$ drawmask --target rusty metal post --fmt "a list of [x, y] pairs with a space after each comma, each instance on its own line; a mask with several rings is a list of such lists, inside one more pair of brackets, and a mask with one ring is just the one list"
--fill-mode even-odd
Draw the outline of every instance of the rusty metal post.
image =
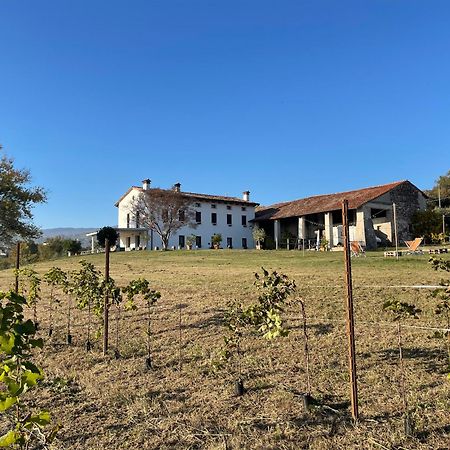
[[[109, 300], [108, 293], [106, 293], [104, 303], [104, 326], [103, 355], [106, 356], [108, 351], [109, 329]], [[109, 240], [105, 238], [105, 281], [108, 283], [109, 279], [110, 253]]]
[[356, 355], [355, 344], [354, 321], [353, 301], [352, 282], [351, 260], [348, 216], [348, 201], [344, 200], [342, 204], [342, 215], [343, 223], [344, 245], [345, 273], [346, 295], [347, 325], [348, 345], [349, 367], [352, 416], [355, 422], [359, 417], [358, 406], [357, 373], [356, 368]]
[[16, 258], [15, 267], [16, 271], [15, 278], [15, 293], [18, 294], [19, 290], [19, 275], [17, 271], [19, 270], [20, 266], [20, 242], [17, 242], [16, 249]]

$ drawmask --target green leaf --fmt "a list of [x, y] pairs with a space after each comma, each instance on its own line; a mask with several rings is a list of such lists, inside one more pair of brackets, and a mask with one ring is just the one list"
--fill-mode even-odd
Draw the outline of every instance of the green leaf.
[[36, 365], [29, 361], [23, 361], [22, 364], [23, 367], [29, 371], [33, 373], [39, 374], [43, 373], [41, 371]]
[[7, 410], [17, 402], [17, 397], [6, 396], [2, 396], [1, 398], [0, 396], [0, 412], [2, 412]]
[[28, 371], [27, 371], [22, 374], [21, 380], [22, 378], [22, 384], [31, 387], [36, 385], [38, 380], [42, 379], [43, 375], [40, 373], [35, 373]]
[[15, 336], [11, 333], [0, 334], [0, 350], [7, 354], [11, 354], [13, 348], [15, 343]]
[[35, 330], [35, 325], [31, 320], [27, 320], [27, 321], [15, 325], [14, 328], [17, 334], [24, 335], [31, 335], [35, 333], [36, 329]]
[[29, 418], [25, 424], [25, 426], [28, 424], [36, 424], [40, 426], [45, 426], [49, 424], [51, 420], [50, 413], [47, 411], [43, 411], [36, 415], [33, 415]]
[[7, 433], [0, 437], [0, 447], [4, 448], [13, 445], [20, 437], [20, 433], [15, 430], [11, 430], [7, 432]]
[[43, 348], [44, 344], [43, 339], [41, 338], [37, 339], [30, 339], [29, 342], [32, 347], [37, 347], [41, 349]]

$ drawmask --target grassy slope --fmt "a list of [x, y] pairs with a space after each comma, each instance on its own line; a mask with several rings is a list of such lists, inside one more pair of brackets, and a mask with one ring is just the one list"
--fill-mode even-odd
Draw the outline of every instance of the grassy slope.
[[[139, 252], [112, 254], [111, 274], [120, 284], [140, 276], [146, 276], [163, 295], [154, 313], [152, 343], [156, 369], [150, 372], [144, 368], [145, 347], [143, 309], [122, 320], [119, 349], [123, 357], [118, 360], [101, 357], [99, 342], [89, 355], [83, 349], [86, 327], [86, 314], [76, 315], [75, 345], [68, 349], [64, 344], [65, 307], [61, 307], [57, 317], [59, 327], [40, 358], [47, 374], [44, 403], [64, 425], [59, 437], [61, 449], [200, 448], [380, 448], [376, 441], [388, 448], [401, 445], [407, 448], [448, 448], [450, 383], [445, 379], [446, 346], [444, 340], [430, 338], [430, 331], [409, 330], [405, 332], [405, 352], [409, 398], [418, 433], [416, 438], [403, 438], [402, 431], [395, 329], [389, 325], [377, 326], [366, 322], [391, 320], [381, 309], [381, 304], [388, 296], [398, 296], [421, 307], [424, 314], [413, 324], [443, 325], [433, 313], [433, 302], [426, 291], [386, 288], [390, 285], [437, 283], [441, 276], [430, 269], [426, 256], [406, 257], [399, 260], [384, 259], [378, 252], [353, 260], [360, 405], [363, 421], [354, 428], [348, 420], [348, 409], [344, 407], [348, 397], [345, 324], [340, 321], [345, 317], [343, 293], [343, 263], [341, 253], [262, 252], [225, 250], [192, 252]], [[248, 302], [254, 298], [253, 275], [261, 266], [283, 272], [295, 279], [312, 319], [309, 328], [311, 338], [313, 394], [340, 412], [319, 410], [311, 414], [304, 413], [298, 392], [306, 390], [299, 306], [295, 305], [288, 312], [289, 337], [270, 343], [251, 337], [246, 338], [244, 363], [246, 395], [240, 399], [233, 396], [234, 366], [215, 375], [209, 373], [209, 362], [221, 345], [223, 331], [221, 320], [227, 301], [235, 298]], [[182, 311], [182, 370], [178, 368], [179, 326], [179, 302], [187, 305]], [[2, 271], [0, 275], [0, 289], [12, 283], [11, 271]], [[75, 268], [77, 258], [59, 260], [56, 264], [64, 269]], [[47, 311], [44, 305], [39, 312], [43, 327], [48, 323]], [[102, 254], [87, 257], [101, 268], [103, 264]], [[39, 263], [35, 268], [43, 272], [55, 263]], [[114, 308], [111, 335], [115, 341]]]

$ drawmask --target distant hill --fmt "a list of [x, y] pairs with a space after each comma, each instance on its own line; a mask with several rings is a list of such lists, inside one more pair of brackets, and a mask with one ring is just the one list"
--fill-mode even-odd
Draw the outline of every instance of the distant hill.
[[100, 228], [91, 227], [93, 228], [60, 228], [42, 229], [42, 236], [35, 241], [39, 243], [45, 242], [48, 239], [54, 237], [59, 236], [67, 238], [80, 240], [80, 241], [84, 247], [89, 247], [91, 243], [90, 238], [86, 236], [86, 234], [95, 231]]

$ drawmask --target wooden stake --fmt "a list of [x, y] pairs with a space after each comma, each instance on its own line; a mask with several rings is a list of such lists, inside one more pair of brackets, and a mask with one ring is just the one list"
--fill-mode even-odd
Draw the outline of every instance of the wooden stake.
[[356, 366], [355, 336], [354, 333], [354, 318], [353, 303], [352, 282], [351, 259], [349, 234], [348, 213], [348, 201], [344, 200], [342, 204], [342, 215], [343, 223], [344, 245], [345, 272], [346, 294], [347, 324], [348, 346], [350, 384], [352, 418], [357, 421], [359, 416], [358, 405], [357, 375]]
[[[109, 329], [109, 298], [107, 292], [105, 296], [104, 309], [104, 332], [103, 351], [103, 355], [106, 356], [108, 351]], [[109, 240], [105, 238], [105, 279], [107, 283], [109, 280], [110, 253]]]

